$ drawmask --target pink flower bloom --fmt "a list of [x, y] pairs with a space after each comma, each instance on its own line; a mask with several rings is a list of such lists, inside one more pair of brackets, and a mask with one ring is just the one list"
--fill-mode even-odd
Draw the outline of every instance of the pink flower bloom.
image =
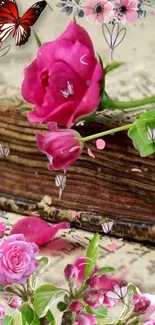
[[139, 294], [141, 295], [135, 294], [133, 298], [134, 312], [140, 313], [144, 313], [149, 306], [150, 306], [151, 302], [147, 297], [144, 296], [146, 295], [143, 295]]
[[5, 310], [3, 305], [1, 303], [0, 306], [0, 319], [2, 319], [5, 315]]
[[92, 113], [96, 110], [100, 100], [100, 82], [103, 76], [103, 69], [95, 57], [93, 46], [90, 38], [84, 28], [72, 21], [62, 35], [54, 41], [45, 43], [39, 48], [36, 59], [25, 69], [25, 76], [22, 87], [22, 95], [26, 101], [35, 105], [35, 110], [28, 113], [28, 120], [33, 123], [51, 122], [55, 122], [60, 125], [69, 127], [73, 125], [76, 120]]
[[96, 319], [93, 315], [89, 314], [81, 313], [82, 314], [77, 314], [75, 321], [76, 323], [74, 324], [79, 325], [93, 325], [97, 324], [97, 320]]
[[115, 17], [117, 16], [121, 22], [125, 23], [127, 22], [131, 23], [135, 23], [137, 21], [138, 17], [138, 12], [137, 14], [138, 6], [138, 0], [119, 0], [119, 2], [116, 0], [115, 11]]
[[84, 294], [84, 300], [88, 305], [94, 309], [96, 309], [100, 307], [103, 303], [104, 299], [104, 295], [98, 290], [93, 289], [88, 291]]
[[112, 19], [114, 15], [114, 6], [112, 2], [107, 0], [85, 0], [83, 7], [84, 13], [85, 16], [88, 21], [94, 24], [100, 24], [107, 23], [112, 20]]
[[88, 279], [86, 283], [87, 283], [87, 285], [93, 288], [94, 288], [98, 285], [99, 281], [99, 277], [95, 274], [91, 275]]
[[52, 123], [48, 123], [48, 125], [49, 129], [54, 132], [48, 132], [43, 135], [39, 134], [37, 134], [37, 143], [38, 147], [42, 152], [46, 154], [48, 158], [50, 163], [48, 169], [51, 170], [57, 170], [62, 169], [66, 170], [69, 166], [73, 164], [75, 160], [77, 160], [80, 155], [81, 155], [83, 148], [83, 144], [81, 140], [81, 137], [79, 133], [72, 129], [62, 129], [58, 130], [56, 127], [56, 124]]
[[12, 228], [10, 234], [23, 234], [25, 237], [26, 241], [32, 242], [39, 246], [41, 246], [45, 245], [53, 239], [59, 230], [69, 228], [69, 223], [65, 222], [62, 222], [52, 226], [40, 218], [32, 216], [33, 217], [25, 217], [18, 221]]
[[[139, 307], [140, 311], [139, 312], [141, 313], [138, 318], [140, 322], [141, 320], [142, 322], [149, 319], [155, 311], [155, 295], [145, 294], [143, 294], [141, 293], [135, 296], [133, 301], [135, 304], [135, 301], [139, 299]], [[137, 309], [138, 307], [138, 301], [137, 303]], [[143, 303], [142, 305], [142, 301], [143, 299]]]
[[38, 264], [35, 258], [36, 255], [38, 251], [35, 244], [29, 243], [25, 241], [25, 237], [22, 234], [18, 235], [20, 234], [16, 235], [12, 235], [6, 238], [2, 239], [2, 240], [0, 244], [0, 284], [3, 285], [15, 283], [23, 284], [27, 281], [28, 276], [35, 272], [36, 268], [37, 268]]
[[67, 281], [70, 281], [77, 278], [78, 276], [78, 272], [79, 272], [77, 267], [75, 265], [69, 264], [65, 267], [64, 271], [65, 277]]
[[17, 297], [14, 297], [8, 305], [10, 305], [8, 306], [14, 309], [18, 308], [21, 304], [22, 302], [22, 300]]
[[7, 227], [6, 223], [2, 222], [0, 222], [0, 237], [2, 237], [4, 235], [7, 228]]
[[70, 304], [69, 309], [71, 312], [80, 312], [82, 308], [82, 307], [79, 301], [74, 301]]

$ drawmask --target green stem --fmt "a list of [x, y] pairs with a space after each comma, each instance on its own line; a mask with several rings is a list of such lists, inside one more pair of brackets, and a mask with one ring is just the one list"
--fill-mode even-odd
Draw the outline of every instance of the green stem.
[[84, 138], [82, 138], [82, 142], [84, 142], [92, 140], [98, 138], [114, 133], [129, 129], [130, 128], [135, 124], [133, 123], [131, 124], [126, 125], [119, 127], [115, 128], [105, 131], [89, 136], [88, 136]]
[[111, 109], [121, 109], [130, 108], [134, 108], [147, 105], [148, 104], [150, 104], [155, 103], [155, 96], [151, 96], [153, 97], [144, 98], [139, 100], [129, 101], [130, 102], [124, 101], [126, 102], [122, 101], [116, 101], [110, 100], [109, 104]]

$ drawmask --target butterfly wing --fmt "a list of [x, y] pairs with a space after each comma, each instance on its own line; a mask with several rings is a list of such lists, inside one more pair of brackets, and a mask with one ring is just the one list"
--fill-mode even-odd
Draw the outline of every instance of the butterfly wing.
[[7, 37], [8, 38], [11, 33], [15, 31], [16, 27], [15, 28], [17, 20], [18, 22], [19, 16], [18, 9], [15, 0], [1, 0], [0, 3], [0, 41], [4, 41]]
[[31, 34], [30, 26], [33, 26], [38, 19], [40, 15], [45, 8], [47, 4], [47, 2], [45, 1], [40, 1], [36, 3], [31, 7], [30, 7], [22, 17], [20, 20], [20, 22], [19, 26], [16, 30], [15, 34], [16, 44], [20, 46], [25, 44], [28, 40]]

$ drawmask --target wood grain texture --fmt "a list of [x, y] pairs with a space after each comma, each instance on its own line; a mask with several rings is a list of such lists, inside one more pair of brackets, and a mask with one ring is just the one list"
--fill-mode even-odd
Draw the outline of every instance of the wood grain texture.
[[[0, 143], [5, 143], [10, 145], [11, 151], [9, 156], [5, 159], [0, 158], [0, 207], [6, 210], [28, 215], [38, 215], [49, 220], [56, 222], [60, 220], [69, 220], [76, 226], [95, 231], [102, 231], [102, 225], [105, 220], [110, 219], [115, 221], [112, 234], [134, 239], [155, 242], [155, 176], [154, 172], [155, 168], [155, 161], [153, 156], [146, 158], [140, 158], [139, 153], [134, 150], [131, 141], [127, 137], [125, 132], [111, 136], [107, 136], [105, 140], [107, 144], [104, 151], [97, 150], [95, 146], [95, 142], [87, 144], [97, 158], [91, 158], [87, 153], [86, 147], [82, 155], [67, 172], [67, 185], [63, 194], [63, 199], [59, 200], [58, 189], [55, 185], [55, 176], [59, 173], [48, 171], [46, 157], [37, 149], [35, 136], [36, 132], [42, 132], [46, 130], [46, 126], [31, 125], [23, 115], [19, 111], [1, 107], [0, 110]], [[86, 136], [93, 133], [102, 131], [108, 127], [91, 123], [87, 127], [78, 129], [82, 135]], [[77, 218], [72, 221], [72, 211], [77, 211]], [[132, 172], [132, 168], [139, 168], [142, 172]]]

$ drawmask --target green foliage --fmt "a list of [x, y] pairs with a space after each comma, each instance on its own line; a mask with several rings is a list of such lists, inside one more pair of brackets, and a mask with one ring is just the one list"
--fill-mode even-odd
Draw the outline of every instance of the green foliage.
[[44, 317], [48, 311], [51, 305], [55, 303], [59, 300], [59, 298], [63, 296], [66, 290], [58, 288], [53, 285], [47, 284], [45, 284], [38, 288], [34, 293], [34, 299], [33, 306], [39, 318]]
[[123, 66], [124, 62], [113, 61], [112, 63], [107, 65], [105, 69], [105, 74], [106, 74], [113, 70], [119, 68], [122, 64]]
[[150, 155], [154, 153], [155, 151], [155, 109], [152, 110], [141, 114], [136, 118], [135, 122], [128, 132], [128, 135], [133, 142], [134, 147], [140, 152], [141, 157], [145, 157]]
[[107, 273], [113, 272], [116, 270], [112, 267], [103, 267], [97, 271], [97, 275], [100, 276], [101, 276]]
[[36, 42], [39, 48], [42, 44], [41, 41], [38, 36], [36, 32], [34, 30], [34, 35]]
[[3, 319], [3, 325], [9, 325], [12, 317], [10, 316], [5, 316]]
[[55, 319], [53, 314], [52, 314], [50, 310], [49, 309], [46, 315], [47, 320], [50, 322], [50, 325], [56, 325]]
[[57, 304], [57, 309], [61, 312], [65, 311], [67, 309], [67, 305], [63, 302], [62, 301]]
[[25, 318], [19, 310], [16, 310], [15, 315], [14, 313], [13, 317], [11, 317], [9, 324], [10, 325], [28, 325], [28, 323], [27, 323]]
[[84, 279], [86, 279], [91, 275], [94, 270], [94, 268], [96, 264], [98, 258], [99, 252], [99, 242], [100, 238], [98, 233], [96, 233], [92, 239], [89, 245], [86, 256], [86, 261], [85, 270]]
[[29, 305], [28, 303], [24, 303], [19, 309], [22, 314], [25, 318], [28, 324], [33, 325], [40, 325], [40, 323], [39, 319], [33, 310]]
[[50, 258], [45, 256], [44, 257], [38, 258], [37, 261], [39, 264], [39, 265], [36, 270], [36, 271], [32, 276], [32, 287], [35, 289], [37, 285], [39, 279], [41, 275], [45, 272], [48, 267], [50, 263]]

